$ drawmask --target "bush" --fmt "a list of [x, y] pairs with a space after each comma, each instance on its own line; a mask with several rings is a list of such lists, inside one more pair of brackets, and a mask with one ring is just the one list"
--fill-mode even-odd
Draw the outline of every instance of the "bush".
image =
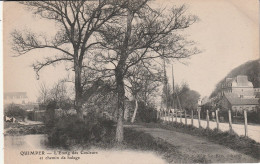
[[5, 115], [9, 117], [15, 117], [16, 119], [18, 118], [22, 118], [20, 119], [24, 120], [26, 116], [26, 111], [19, 106], [17, 105], [12, 104], [8, 106], [6, 112], [5, 110]]
[[44, 122], [45, 123], [47, 127], [53, 127], [55, 122], [54, 123], [55, 119], [55, 110], [57, 107], [57, 102], [55, 101], [51, 101], [47, 104], [46, 108], [46, 112]]
[[136, 120], [139, 121], [148, 123], [151, 122], [156, 122], [158, 121], [157, 116], [157, 110], [152, 106], [146, 106], [143, 102], [139, 102], [139, 104], [137, 112]]
[[260, 110], [259, 109], [256, 111], [248, 112], [247, 115], [248, 119], [247, 117], [249, 123], [258, 123], [259, 125], [260, 121]]
[[54, 126], [47, 131], [49, 144], [52, 146], [56, 146], [67, 147], [73, 144], [91, 144], [100, 142], [103, 143], [113, 142], [113, 139], [115, 135], [115, 129], [114, 122], [95, 115], [90, 113], [84, 120], [80, 120], [75, 116], [64, 116], [59, 118], [55, 121], [54, 122]]

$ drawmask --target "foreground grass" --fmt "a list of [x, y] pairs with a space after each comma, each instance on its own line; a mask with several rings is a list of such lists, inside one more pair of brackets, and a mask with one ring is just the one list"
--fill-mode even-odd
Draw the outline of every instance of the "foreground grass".
[[260, 144], [253, 140], [247, 137], [238, 135], [234, 132], [230, 133], [231, 132], [225, 132], [219, 131], [216, 129], [212, 130], [212, 129], [197, 128], [191, 125], [185, 125], [181, 123], [172, 122], [172, 123], [165, 124], [167, 123], [137, 123], [140, 125], [151, 128], [161, 128], [169, 130], [173, 130], [178, 132], [185, 133], [196, 136], [199, 136], [205, 138], [214, 143], [222, 145], [226, 147], [255, 158], [259, 160], [260, 160]]
[[[201, 155], [193, 156], [185, 154], [183, 154], [179, 151], [179, 147], [174, 146], [163, 140], [158, 138], [155, 138], [149, 134], [144, 132], [135, 130], [131, 128], [124, 128], [124, 139], [122, 144], [117, 144], [115, 141], [115, 129], [108, 135], [103, 139], [97, 142], [96, 141], [84, 142], [80, 143], [82, 144], [75, 144], [75, 142], [71, 142], [67, 145], [65, 147], [63, 146], [59, 146], [55, 145], [55, 148], [72, 149], [81, 147], [85, 150], [90, 150], [94, 148], [106, 150], [125, 150], [142, 151], [139, 153], [146, 152], [152, 152], [157, 155], [168, 163], [210, 163], [211, 161], [206, 158], [207, 157]], [[142, 160], [144, 159], [140, 159], [140, 161]]]
[[151, 136], [151, 135], [141, 131], [137, 131], [130, 128], [125, 128], [124, 135], [124, 142], [125, 148], [129, 149], [147, 151], [152, 151], [161, 156], [169, 163], [208, 163], [212, 162], [210, 161], [203, 156], [200, 155], [196, 156], [190, 156], [186, 154], [182, 154], [179, 150], [179, 147], [172, 145], [165, 141], [161, 139], [157, 139]]

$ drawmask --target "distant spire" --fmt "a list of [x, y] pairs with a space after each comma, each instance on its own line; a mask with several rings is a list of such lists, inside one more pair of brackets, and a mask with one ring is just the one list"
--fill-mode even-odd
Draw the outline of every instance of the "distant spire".
[[164, 73], [164, 81], [165, 89], [166, 103], [166, 110], [168, 110], [168, 89], [167, 85], [168, 81], [167, 83], [168, 79], [167, 81], [166, 68], [165, 60], [163, 57], [163, 61]]

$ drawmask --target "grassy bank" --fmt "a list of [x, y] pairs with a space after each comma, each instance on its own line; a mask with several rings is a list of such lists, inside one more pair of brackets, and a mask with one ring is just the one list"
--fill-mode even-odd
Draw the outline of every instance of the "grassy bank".
[[182, 154], [179, 150], [180, 148], [170, 144], [164, 140], [155, 138], [148, 134], [141, 131], [137, 131], [131, 128], [124, 128], [124, 138], [123, 143], [119, 145], [115, 141], [116, 131], [116, 127], [114, 122], [98, 117], [87, 118], [84, 120], [79, 120], [75, 117], [67, 117], [58, 119], [54, 122], [49, 127], [47, 131], [48, 141], [48, 146], [58, 148], [73, 149], [73, 147], [81, 147], [84, 149], [98, 148], [105, 149], [133, 150], [140, 151], [146, 151], [153, 152], [161, 157], [170, 163], [189, 163], [193, 162], [200, 163], [205, 163], [210, 162], [203, 156], [190, 156], [186, 154]]
[[226, 147], [242, 153], [248, 155], [257, 159], [260, 160], [260, 144], [253, 140], [249, 138], [244, 136], [240, 136], [233, 132], [232, 133], [219, 131], [216, 129], [212, 130], [212, 129], [197, 128], [191, 125], [186, 125], [179, 123], [174, 122], [169, 124], [163, 123], [137, 123], [146, 127], [155, 128], [161, 128], [169, 130], [173, 130], [179, 132], [197, 136], [205, 138], [214, 143], [222, 145]]
[[141, 131], [137, 131], [130, 128], [125, 128], [124, 139], [124, 144], [127, 149], [139, 150], [146, 151], [151, 151], [155, 152], [160, 156], [161, 156], [169, 163], [208, 163], [212, 162], [208, 160], [203, 156], [197, 155], [199, 156], [191, 156], [187, 154], [183, 154], [179, 151], [179, 147], [172, 145], [165, 141], [161, 139], [157, 139], [148, 134]]
[[4, 134], [7, 135], [22, 135], [39, 134], [44, 134], [46, 133], [46, 129], [44, 125], [24, 125], [17, 123], [11, 123], [5, 122], [4, 125]]

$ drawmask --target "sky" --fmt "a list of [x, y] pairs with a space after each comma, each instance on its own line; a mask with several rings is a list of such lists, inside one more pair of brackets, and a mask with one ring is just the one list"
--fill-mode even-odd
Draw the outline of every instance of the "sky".
[[[259, 5], [257, 0], [191, 0], [176, 1], [164, 0], [157, 0], [152, 2], [152, 5], [158, 7], [162, 6], [180, 5], [184, 3], [189, 7], [188, 12], [196, 15], [200, 18], [199, 22], [193, 25], [186, 31], [188, 38], [195, 41], [198, 48], [203, 52], [181, 62], [176, 61], [167, 65], [167, 75], [171, 80], [171, 64], [173, 64], [175, 83], [181, 83], [185, 82], [189, 84], [190, 88], [199, 92], [201, 97], [208, 96], [214, 89], [216, 84], [230, 72], [234, 68], [250, 60], [254, 60], [259, 58]], [[51, 35], [55, 33], [56, 25], [48, 20], [44, 20], [34, 16], [23, 6], [14, 2], [4, 2], [3, 26], [4, 52], [3, 50], [4, 58], [4, 92], [27, 92], [28, 96], [31, 101], [35, 101], [37, 97], [38, 93], [39, 84], [43, 82], [50, 86], [62, 78], [68, 76], [62, 64], [56, 67], [49, 67], [40, 72], [40, 79], [36, 80], [36, 74], [31, 66], [35, 61], [52, 52], [45, 50], [35, 51], [19, 57], [11, 57], [16, 54], [11, 50], [11, 40], [10, 33], [16, 29], [21, 30], [30, 30], [47, 35]]]

